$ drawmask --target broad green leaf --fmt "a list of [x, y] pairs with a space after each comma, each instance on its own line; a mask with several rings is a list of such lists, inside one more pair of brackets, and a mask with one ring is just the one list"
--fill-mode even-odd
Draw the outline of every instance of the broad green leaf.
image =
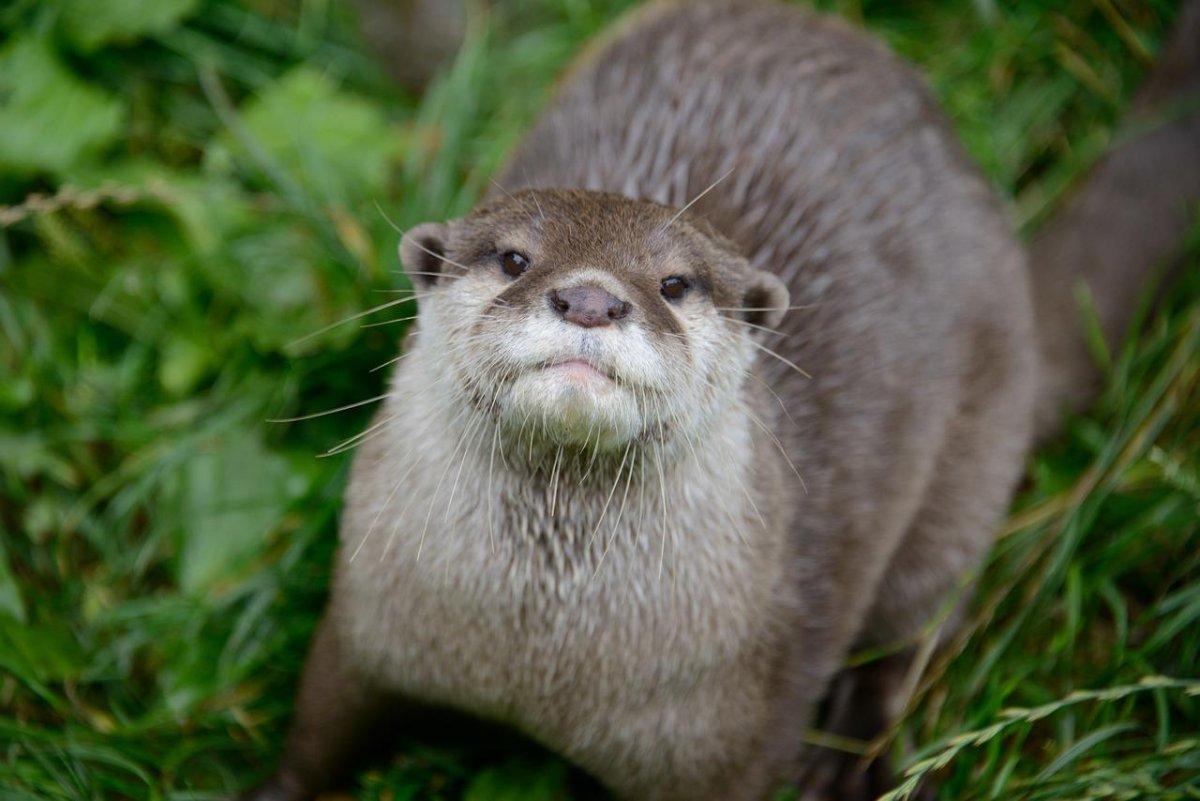
[[126, 44], [148, 35], [168, 30], [196, 8], [199, 0], [76, 0], [61, 0], [60, 26], [67, 38], [82, 51], [89, 52], [109, 43]]
[[182, 468], [179, 485], [179, 498], [183, 520], [182, 544], [177, 567], [177, 577], [184, 591], [191, 593], [203, 592], [232, 577], [262, 551], [273, 528], [278, 523], [287, 503], [289, 470], [285, 460], [267, 450], [251, 432], [235, 431], [214, 442], [205, 450], [191, 457]]
[[64, 173], [88, 155], [111, 143], [119, 133], [125, 113], [123, 103], [80, 80], [68, 70], [45, 38], [27, 35], [14, 39], [0, 51], [0, 173], [9, 172], [21, 174], [40, 172]]
[[398, 149], [398, 137], [374, 105], [339, 90], [328, 77], [302, 66], [290, 72], [243, 108], [241, 130], [234, 133], [227, 143], [245, 162], [277, 181], [281, 172], [288, 181], [299, 185], [328, 203], [379, 195], [385, 186], [390, 161]]

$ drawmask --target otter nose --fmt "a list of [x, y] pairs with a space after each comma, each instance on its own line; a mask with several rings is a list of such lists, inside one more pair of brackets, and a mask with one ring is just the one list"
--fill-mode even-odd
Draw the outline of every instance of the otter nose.
[[551, 291], [548, 296], [550, 304], [559, 316], [566, 321], [586, 328], [608, 325], [627, 316], [630, 311], [630, 304], [617, 298], [600, 287], [588, 285], [582, 285]]

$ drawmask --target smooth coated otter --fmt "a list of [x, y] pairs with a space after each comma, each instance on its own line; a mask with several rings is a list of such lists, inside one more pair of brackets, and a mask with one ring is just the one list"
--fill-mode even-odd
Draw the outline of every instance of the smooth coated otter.
[[[511, 725], [581, 766], [622, 799], [765, 799], [778, 787], [799, 782], [812, 797], [865, 798], [886, 788], [886, 772], [806, 752], [802, 734], [826, 698], [828, 728], [862, 738], [878, 733], [896, 714], [907, 653], [838, 674], [848, 649], [911, 641], [987, 549], [1032, 442], [1036, 406], [1057, 403], [1037, 389], [1058, 366], [1042, 358], [1033, 295], [1040, 286], [992, 191], [967, 159], [920, 79], [881, 45], [835, 19], [762, 1], [659, 4], [637, 14], [574, 70], [484, 203], [463, 219], [420, 225], [403, 236], [400, 258], [424, 295], [387, 400], [354, 461], [331, 600], [310, 652], [287, 749], [277, 775], [252, 798], [309, 800], [336, 779], [372, 719], [402, 731], [420, 710], [441, 708]], [[1180, 207], [1165, 225], [1186, 225], [1182, 201], [1200, 193], [1191, 165], [1150, 181]], [[1169, 124], [1184, 127], [1164, 157], [1192, 165], [1192, 116]], [[1127, 244], [1130, 269], [1145, 266], [1168, 246]], [[1045, 274], [1063, 282], [1088, 270], [1060, 259]], [[1106, 312], [1132, 299], [1111, 299], [1102, 283], [1092, 287]]]

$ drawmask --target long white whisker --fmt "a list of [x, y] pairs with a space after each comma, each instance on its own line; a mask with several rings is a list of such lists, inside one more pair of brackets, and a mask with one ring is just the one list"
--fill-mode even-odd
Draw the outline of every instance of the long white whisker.
[[701, 199], [730, 175], [734, 170], [733, 166], [723, 174], [676, 212], [657, 232], [660, 234], [668, 228], [693, 205]]
[[775, 351], [757, 342], [752, 339], [748, 339], [751, 345], [785, 364], [793, 369], [805, 378], [811, 379], [812, 377], [809, 373], [801, 368], [793, 362], [779, 354]]
[[409, 298], [399, 298], [347, 317], [340, 320], [290, 342], [286, 347], [292, 347], [325, 333], [344, 324], [370, 315], [377, 312], [409, 301]]
[[425, 253], [466, 271], [470, 271], [470, 268], [450, 259], [443, 254], [434, 251], [426, 247], [415, 239], [412, 239], [412, 244]]
[[333, 414], [373, 403], [388, 397], [388, 392], [374, 397], [328, 410], [295, 417], [269, 419], [265, 422], [274, 423], [286, 423], [299, 422]]

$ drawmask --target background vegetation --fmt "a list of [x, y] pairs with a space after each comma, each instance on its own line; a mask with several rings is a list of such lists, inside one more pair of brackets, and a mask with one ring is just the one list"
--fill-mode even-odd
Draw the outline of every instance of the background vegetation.
[[[557, 72], [584, 41], [631, 3], [626, 0], [510, 0], [474, 22], [461, 55], [420, 99], [393, 90], [354, 35], [349, 10], [327, 0], [13, 0], [0, 10], [0, 799], [198, 799], [219, 797], [265, 774], [277, 752], [303, 650], [323, 598], [349, 452], [318, 456], [362, 428], [370, 406], [288, 425], [266, 422], [377, 397], [404, 325], [377, 324], [413, 313], [409, 305], [334, 326], [390, 297], [378, 291], [403, 285], [385, 212], [401, 226], [465, 211], [544, 99]], [[1096, 353], [1111, 377], [1104, 401], [1030, 465], [1029, 479], [985, 573], [970, 624], [947, 657], [933, 661], [897, 742], [918, 746], [912, 777], [936, 770], [946, 799], [1196, 799], [1200, 794], [1200, 278], [1194, 249], [1186, 280], [1121, 353]], [[927, 74], [972, 152], [1028, 231], [1111, 140], [1116, 119], [1176, 12], [1173, 0], [825, 1], [818, 4], [880, 33]], [[566, 766], [522, 749], [454, 750], [422, 743], [417, 731], [395, 757], [357, 779], [363, 799], [566, 799]]]

